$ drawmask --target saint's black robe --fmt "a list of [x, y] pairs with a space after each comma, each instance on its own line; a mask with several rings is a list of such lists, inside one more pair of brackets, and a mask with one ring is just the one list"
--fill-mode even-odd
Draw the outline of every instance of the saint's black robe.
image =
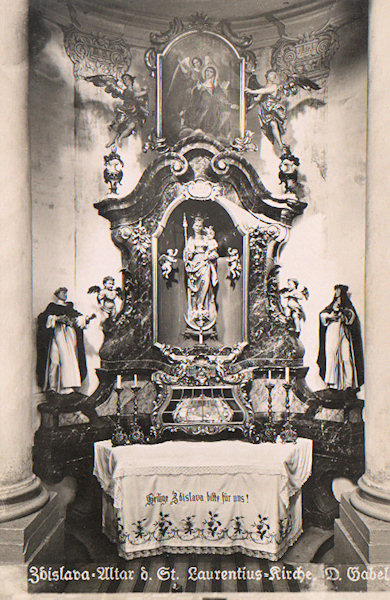
[[[348, 326], [351, 334], [352, 349], [354, 357], [356, 370], [358, 387], [360, 388], [364, 382], [364, 371], [363, 348], [360, 322], [353, 304], [348, 299], [347, 304], [345, 301], [342, 307], [353, 311], [355, 317], [352, 324]], [[321, 378], [325, 381], [326, 367], [326, 338], [327, 326], [324, 325], [321, 320], [321, 314], [332, 312], [334, 301], [323, 309], [320, 314], [319, 325], [319, 351], [317, 361]]]
[[[66, 316], [73, 321], [82, 314], [73, 308], [73, 302], [68, 302], [64, 305], [59, 304], [52, 302], [47, 307], [38, 317], [37, 340], [37, 365], [36, 369], [38, 385], [43, 388], [45, 384], [46, 373], [46, 369], [50, 347], [54, 334], [54, 329], [46, 327], [47, 320], [50, 315], [61, 316]], [[83, 330], [74, 324], [73, 327], [76, 333], [77, 353], [78, 365], [82, 382], [85, 378], [87, 373]]]

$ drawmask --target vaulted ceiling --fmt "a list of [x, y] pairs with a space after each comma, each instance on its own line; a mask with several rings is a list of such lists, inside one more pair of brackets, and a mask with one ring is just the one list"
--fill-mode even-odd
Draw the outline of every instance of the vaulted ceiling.
[[127, 18], [141, 16], [156, 20], [168, 20], [173, 17], [185, 18], [197, 12], [202, 12], [213, 18], [224, 18], [231, 21], [240, 21], [244, 19], [257, 18], [266, 14], [282, 12], [286, 15], [289, 11], [300, 12], [332, 4], [335, 0], [197, 0], [112, 0], [108, 2], [104, 0], [75, 0], [71, 3], [87, 13], [110, 13], [113, 19], [126, 17]]
[[254, 34], [255, 46], [265, 45], [273, 39], [280, 37], [283, 27], [287, 27], [287, 34], [314, 30], [321, 27], [328, 21], [341, 22], [357, 16], [365, 10], [369, 0], [30, 0], [31, 6], [38, 9], [47, 18], [63, 26], [72, 22], [82, 29], [105, 32], [114, 32], [130, 40], [134, 46], [144, 46], [148, 43], [150, 31], [163, 31], [168, 29], [170, 21], [175, 17], [186, 19], [197, 13], [203, 13], [212, 19], [229, 21], [237, 33]]

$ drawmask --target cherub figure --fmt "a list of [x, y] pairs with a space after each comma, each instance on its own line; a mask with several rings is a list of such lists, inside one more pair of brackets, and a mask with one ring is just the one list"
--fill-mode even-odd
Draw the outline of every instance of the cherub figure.
[[258, 107], [258, 117], [261, 129], [272, 144], [277, 143], [282, 151], [285, 145], [283, 140], [283, 136], [285, 132], [285, 123], [287, 116], [287, 98], [291, 95], [296, 95], [298, 91], [297, 86], [308, 91], [319, 90], [320, 86], [306, 77], [294, 74], [280, 73], [270, 68], [266, 73], [266, 83], [262, 87], [259, 83], [255, 73], [250, 74], [245, 90], [246, 96], [247, 110], [252, 109], [257, 103]]
[[85, 80], [91, 82], [97, 87], [101, 87], [114, 98], [120, 98], [122, 102], [114, 105], [114, 120], [108, 125], [113, 134], [106, 146], [108, 148], [115, 145], [121, 146], [123, 140], [132, 135], [136, 135], [138, 131], [145, 123], [149, 113], [148, 102], [148, 91], [135, 82], [136, 77], [126, 72], [120, 80], [110, 75], [97, 75], [85, 77]]
[[122, 299], [122, 291], [119, 286], [114, 289], [115, 279], [110, 276], [103, 277], [103, 288], [101, 288], [97, 285], [91, 286], [88, 290], [87, 294], [96, 293], [97, 295], [97, 301], [104, 315], [105, 320], [109, 318], [115, 320], [117, 313], [117, 309], [115, 301], [118, 298]]
[[289, 192], [296, 193], [298, 186], [298, 166], [300, 165], [300, 161], [297, 157], [292, 154], [289, 146], [285, 146], [282, 153], [281, 157], [281, 161], [279, 167], [279, 178], [281, 185], [284, 185], [285, 193]]
[[173, 266], [177, 261], [176, 257], [178, 253], [178, 249], [174, 249], [168, 248], [166, 254], [161, 255], [158, 260], [161, 267], [162, 275], [164, 279], [168, 280], [173, 272]]
[[299, 336], [301, 329], [301, 321], [305, 321], [306, 316], [301, 305], [302, 300], [308, 300], [309, 294], [307, 287], [300, 286], [297, 279], [289, 278], [287, 281], [287, 287], [280, 290], [281, 303], [284, 310], [284, 313], [288, 320], [291, 320], [293, 324], [295, 334]]
[[242, 271], [242, 267], [241, 264], [238, 250], [234, 248], [228, 247], [228, 255], [229, 255], [227, 259], [229, 271], [229, 277], [232, 282], [239, 279]]

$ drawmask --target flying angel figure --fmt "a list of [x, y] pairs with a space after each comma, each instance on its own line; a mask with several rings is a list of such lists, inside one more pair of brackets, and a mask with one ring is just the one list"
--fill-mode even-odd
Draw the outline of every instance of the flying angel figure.
[[117, 297], [122, 300], [123, 296], [122, 289], [119, 287], [114, 288], [115, 282], [114, 278], [110, 276], [106, 276], [103, 280], [103, 288], [97, 285], [91, 286], [88, 290], [87, 294], [97, 293], [97, 301], [106, 319], [110, 318], [114, 321], [117, 314], [117, 309], [115, 301]]
[[112, 135], [106, 146], [108, 148], [116, 144], [121, 145], [123, 140], [132, 135], [136, 135], [145, 123], [149, 113], [149, 106], [148, 91], [135, 82], [136, 77], [126, 72], [120, 80], [110, 75], [97, 75], [85, 77], [85, 80], [92, 83], [97, 87], [104, 87], [104, 91], [111, 95], [112, 97], [121, 99], [121, 102], [115, 103], [114, 108], [114, 117], [109, 126]]
[[[307, 91], [320, 90], [320, 86], [308, 78], [297, 74], [279, 73], [273, 69], [266, 71], [266, 82], [263, 86], [259, 84], [257, 77], [255, 73], [251, 73], [248, 78], [247, 85], [245, 89], [246, 107], [248, 111], [258, 105], [258, 117], [261, 129], [272, 144], [276, 141], [282, 150], [285, 146], [283, 139], [288, 105], [287, 98], [298, 93], [298, 87]], [[319, 105], [323, 105], [323, 101], [318, 101]]]
[[158, 260], [160, 265], [163, 278], [167, 280], [169, 279], [173, 270], [173, 266], [177, 261], [176, 257], [178, 253], [178, 249], [174, 249], [168, 248], [166, 254], [161, 254]]

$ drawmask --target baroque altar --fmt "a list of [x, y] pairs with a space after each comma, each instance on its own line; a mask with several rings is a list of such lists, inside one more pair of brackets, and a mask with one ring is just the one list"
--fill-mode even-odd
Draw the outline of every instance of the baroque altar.
[[154, 384], [157, 394], [151, 417], [151, 437], [157, 439], [166, 431], [205, 435], [237, 430], [255, 442], [257, 437], [250, 399], [250, 387], [254, 378], [285, 377], [288, 369], [289, 377], [300, 379], [304, 373], [302, 361], [303, 350], [281, 308], [277, 283], [277, 256], [287, 239], [293, 218], [304, 210], [305, 203], [293, 196], [282, 199], [271, 198], [254, 169], [242, 156], [209, 137], [197, 134], [177, 143], [173, 149], [155, 160], [147, 169], [133, 192], [124, 199], [109, 198], [97, 204], [98, 213], [111, 221], [112, 240], [122, 251], [125, 298], [121, 315], [106, 328], [99, 373], [105, 385], [120, 373], [122, 379], [147, 378]]
[[[115, 411], [101, 413], [103, 407], [116, 405], [115, 419], [102, 417], [100, 429], [90, 422], [70, 428], [60, 426], [64, 407], [41, 404], [42, 424], [36, 435], [35, 470], [40, 476], [56, 479], [86, 463], [90, 474], [93, 442], [111, 437], [113, 446], [181, 439], [203, 441], [240, 438], [253, 443], [295, 440], [297, 436], [315, 439], [314, 450], [317, 455], [311, 499], [318, 489], [320, 507], [332, 497], [331, 480], [350, 464], [351, 477], [356, 479], [362, 466], [362, 453], [354, 455], [355, 441], [361, 434], [360, 425], [315, 421], [322, 399], [308, 389], [305, 380], [304, 349], [299, 337], [302, 312], [300, 301], [308, 296], [296, 280], [289, 280], [288, 288], [279, 289], [279, 258], [295, 220], [307, 208], [297, 167], [300, 161], [285, 143], [286, 97], [296, 94], [296, 86], [317, 89], [315, 82], [299, 80], [293, 72], [268, 71], [265, 87], [273, 92], [264, 97], [257, 94], [256, 61], [249, 36], [236, 36], [226, 22], [215, 24], [198, 16], [187, 23], [174, 18], [169, 31], [151, 35], [151, 46], [145, 55], [145, 63], [156, 89], [155, 124], [145, 139], [144, 150], [154, 155], [134, 189], [128, 195], [118, 195], [125, 166], [117, 147], [131, 135], [139, 135], [151, 116], [147, 91], [136, 86], [135, 77], [125, 73], [114, 85], [99, 74], [85, 79], [106, 90], [122, 102], [110, 127], [109, 153], [105, 158], [104, 180], [110, 185], [108, 197], [94, 205], [99, 215], [110, 222], [112, 241], [121, 252], [123, 277], [121, 295], [123, 302], [118, 314], [110, 313], [103, 325], [104, 341], [100, 350], [99, 385], [87, 400], [82, 399], [82, 410], [112, 416]], [[246, 127], [246, 113], [255, 106], [263, 134], [272, 142], [275, 153], [280, 159], [279, 178], [283, 192], [272, 195], [247, 157], [256, 148]], [[275, 419], [275, 405], [279, 403], [279, 420]]]

